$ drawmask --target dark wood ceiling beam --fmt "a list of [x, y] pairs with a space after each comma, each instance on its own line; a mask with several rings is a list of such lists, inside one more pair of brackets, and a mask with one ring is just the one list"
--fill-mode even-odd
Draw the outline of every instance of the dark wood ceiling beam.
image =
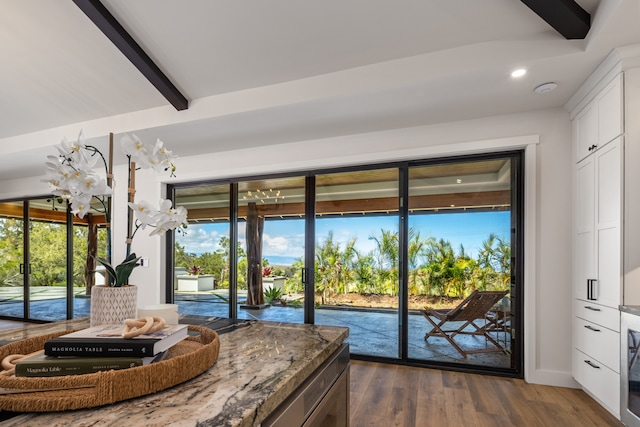
[[178, 110], [184, 110], [188, 108], [188, 100], [175, 86], [146, 53], [99, 0], [72, 0], [89, 18], [111, 41], [166, 99]]
[[584, 9], [573, 0], [520, 0], [563, 36], [567, 39], [584, 39], [590, 30], [591, 16]]

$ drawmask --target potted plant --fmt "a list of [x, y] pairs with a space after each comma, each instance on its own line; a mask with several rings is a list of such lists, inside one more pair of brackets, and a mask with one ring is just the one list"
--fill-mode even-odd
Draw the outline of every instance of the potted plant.
[[[122, 137], [121, 145], [128, 162], [128, 193], [126, 257], [120, 264], [112, 265], [109, 250], [106, 259], [96, 258], [106, 269], [108, 274], [104, 286], [94, 286], [91, 290], [91, 326], [107, 323], [121, 323], [124, 319], [136, 317], [137, 305], [137, 287], [129, 284], [129, 278], [141, 258], [131, 251], [131, 245], [137, 231], [148, 226], [154, 229], [150, 234], [160, 235], [167, 231], [187, 227], [187, 210], [183, 207], [173, 208], [170, 200], [161, 200], [159, 208], [155, 208], [147, 202], [134, 203], [135, 188], [134, 187], [136, 168], [152, 168], [157, 171], [168, 172], [174, 177], [175, 167], [173, 163], [176, 157], [164, 147], [160, 139], [153, 145], [145, 144], [134, 135]], [[94, 146], [86, 145], [82, 130], [76, 142], [69, 142], [65, 139], [55, 148], [59, 151], [59, 156], [48, 156], [46, 164], [46, 177], [53, 194], [67, 201], [72, 213], [81, 219], [87, 214], [95, 200], [99, 211], [105, 214], [107, 224], [111, 223], [111, 184], [112, 173], [103, 154]], [[104, 177], [95, 171], [100, 161], [104, 169]], [[110, 229], [107, 233], [107, 245], [110, 249]], [[110, 152], [112, 152], [112, 139], [110, 139]], [[136, 218], [134, 224], [132, 211]]]
[[187, 268], [187, 273], [192, 276], [198, 276], [202, 273], [202, 269], [200, 266], [194, 265], [192, 266]]
[[273, 287], [269, 287], [264, 290], [264, 295], [266, 302], [272, 305], [278, 304], [278, 303], [282, 304], [282, 300], [281, 300], [283, 295], [281, 290], [279, 288]]
[[277, 289], [280, 293], [280, 295], [284, 294], [284, 289], [285, 277], [281, 276], [275, 275], [275, 270], [270, 266], [265, 266], [263, 269], [263, 279], [262, 277], [264, 293], [265, 292], [272, 288]]

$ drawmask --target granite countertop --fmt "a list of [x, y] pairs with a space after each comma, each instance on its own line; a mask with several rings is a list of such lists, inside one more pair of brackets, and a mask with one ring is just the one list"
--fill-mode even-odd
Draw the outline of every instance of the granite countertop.
[[[348, 336], [348, 328], [312, 325], [254, 321], [241, 323], [228, 332], [220, 330], [220, 351], [217, 363], [206, 372], [184, 383], [150, 395], [101, 407], [62, 412], [22, 414], [0, 423], [0, 426], [42, 426], [51, 427], [74, 426], [257, 426], [273, 411], [325, 360], [333, 353]], [[11, 330], [0, 333], [0, 342], [12, 341], [61, 330], [68, 330], [88, 327], [88, 319], [82, 319]], [[208, 319], [203, 318], [198, 323], [206, 325]]]
[[640, 306], [634, 305], [620, 305], [619, 308], [621, 312], [635, 315], [640, 316]]

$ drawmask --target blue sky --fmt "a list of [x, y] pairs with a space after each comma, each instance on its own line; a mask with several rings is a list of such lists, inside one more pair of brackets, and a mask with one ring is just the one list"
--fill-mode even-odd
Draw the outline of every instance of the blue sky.
[[[461, 243], [469, 255], [475, 256], [490, 233], [494, 233], [505, 240], [509, 238], [510, 212], [481, 212], [479, 213], [458, 213], [410, 216], [410, 226], [420, 231], [421, 238], [434, 237], [450, 241], [457, 252]], [[375, 242], [368, 238], [373, 235], [379, 236], [382, 230], [398, 230], [398, 217], [384, 216], [376, 217], [341, 217], [316, 220], [316, 228], [317, 242], [323, 242], [330, 231], [333, 231], [334, 240], [342, 247], [353, 237], [357, 237], [356, 248], [365, 254], [375, 248]], [[291, 260], [302, 257], [304, 252], [304, 220], [281, 220], [279, 221], [266, 221], [263, 238], [263, 257]], [[188, 227], [186, 236], [176, 235], [176, 242], [185, 247], [187, 252], [198, 254], [218, 250], [220, 237], [228, 235], [228, 224], [193, 224]], [[244, 248], [245, 229], [244, 223], [239, 223], [239, 240]]]

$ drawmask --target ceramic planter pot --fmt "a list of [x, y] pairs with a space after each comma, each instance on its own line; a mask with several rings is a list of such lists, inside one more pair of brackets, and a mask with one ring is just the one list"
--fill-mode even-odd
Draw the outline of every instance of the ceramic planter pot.
[[112, 287], [101, 285], [92, 286], [91, 293], [90, 322], [90, 326], [95, 326], [103, 324], [124, 324], [124, 320], [137, 318], [137, 288], [134, 284], [120, 287]]

